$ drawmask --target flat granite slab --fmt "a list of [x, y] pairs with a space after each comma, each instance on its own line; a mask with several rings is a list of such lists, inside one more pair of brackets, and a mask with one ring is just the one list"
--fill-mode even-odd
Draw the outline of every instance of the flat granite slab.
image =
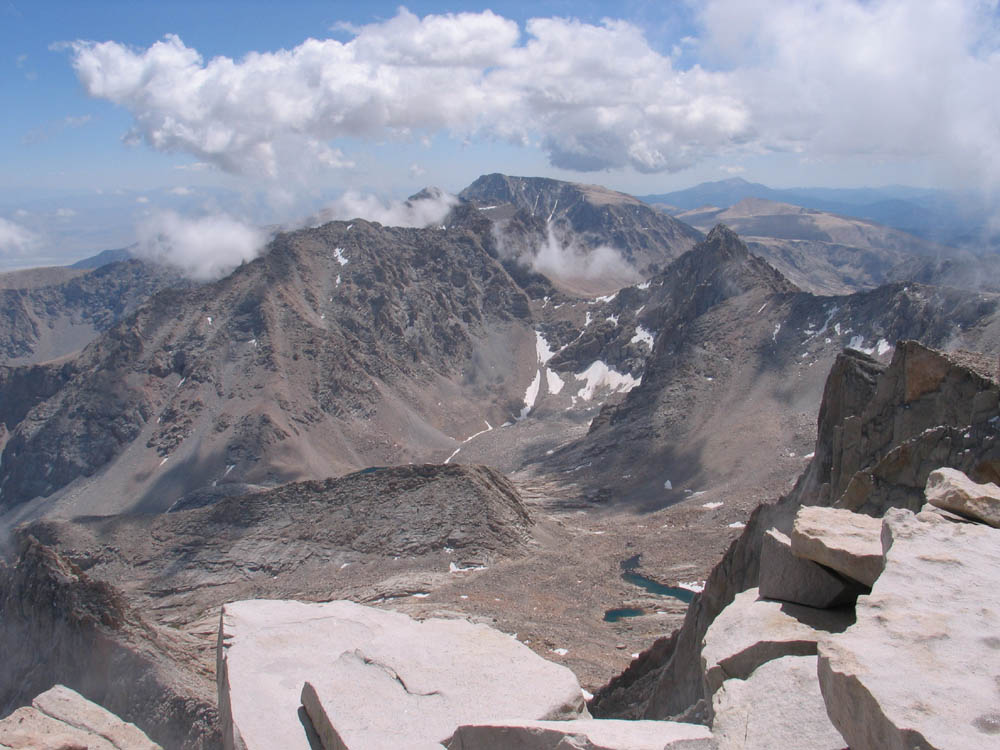
[[635, 721], [591, 719], [579, 719], [566, 721], [502, 721], [485, 724], [460, 726], [444, 746], [449, 750], [714, 750], [716, 746], [711, 731], [703, 725], [665, 721], [643, 720]]
[[885, 568], [869, 595], [858, 597], [856, 623], [842, 633], [820, 639], [818, 675], [830, 718], [852, 749], [878, 748], [883, 750], [1000, 748], [1000, 531], [984, 525], [957, 524], [924, 512], [918, 517], [908, 511], [890, 508], [884, 519], [883, 544], [887, 548]]
[[588, 716], [578, 681], [569, 669], [545, 660], [512, 637], [488, 627], [461, 620], [432, 619], [420, 622], [402, 614], [342, 601], [318, 604], [289, 601], [257, 600], [226, 604], [222, 611], [218, 660], [219, 697], [225, 747], [255, 750], [310, 748], [306, 725], [314, 726], [325, 747], [358, 749], [435, 747], [448, 738], [458, 725], [517, 717], [528, 719], [565, 719]]

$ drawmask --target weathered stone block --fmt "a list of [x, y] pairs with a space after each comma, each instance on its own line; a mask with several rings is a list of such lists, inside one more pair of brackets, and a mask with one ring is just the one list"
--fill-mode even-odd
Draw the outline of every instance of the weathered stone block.
[[867, 588], [816, 563], [792, 554], [790, 539], [776, 529], [771, 529], [763, 536], [759, 578], [759, 592], [762, 597], [818, 608], [830, 608], [854, 602], [859, 593], [868, 592]]
[[882, 571], [881, 520], [846, 510], [812, 506], [805, 506], [797, 512], [791, 537], [791, 549], [794, 554], [826, 566], [867, 586], [871, 586]]

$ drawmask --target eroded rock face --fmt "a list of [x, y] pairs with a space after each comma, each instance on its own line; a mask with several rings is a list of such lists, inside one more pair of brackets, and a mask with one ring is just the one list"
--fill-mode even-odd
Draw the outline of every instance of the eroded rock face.
[[30, 750], [163, 750], [134, 725], [123, 721], [107, 710], [62, 685], [56, 685], [34, 699], [31, 707], [20, 708], [0, 722], [0, 748], [12, 748]]
[[991, 482], [982, 484], [974, 482], [963, 473], [946, 467], [932, 472], [928, 478], [926, 492], [928, 502], [935, 506], [985, 523], [995, 528], [1000, 528], [1000, 487]]
[[828, 717], [816, 676], [817, 656], [787, 656], [762, 664], [744, 679], [727, 679], [712, 698], [715, 717], [712, 730], [720, 750], [770, 750], [774, 748], [809, 748], [813, 750], [842, 750], [846, 743]]
[[715, 750], [716, 746], [708, 729], [700, 725], [673, 722], [577, 719], [566, 721], [502, 721], [459, 727], [445, 745], [448, 750], [582, 750], [699, 750]]
[[[152, 625], [127, 603], [118, 591], [104, 582], [93, 579], [60, 554], [29, 536], [22, 540], [22, 549], [15, 567], [0, 566], [0, 652], [3, 664], [0, 674], [0, 712], [6, 713], [30, 702], [32, 697], [60, 681], [125, 719], [135, 723], [165, 747], [186, 750], [202, 750], [218, 745], [217, 717], [208, 679], [193, 663], [197, 646], [177, 631]], [[58, 702], [51, 695], [42, 708], [53, 711]]]
[[885, 569], [868, 596], [858, 598], [856, 623], [844, 632], [820, 641], [818, 675], [830, 717], [852, 749], [910, 750], [914, 748], [1000, 748], [1000, 669], [1000, 638], [1000, 589], [992, 584], [1000, 567], [1000, 531], [980, 525], [954, 523], [923, 513], [919, 519], [910, 512], [896, 509], [886, 513], [883, 535], [886, 552]]
[[791, 550], [796, 555], [824, 565], [868, 586], [874, 583], [881, 571], [883, 563], [881, 541], [881, 520], [844, 510], [818, 507], [803, 507], [797, 512], [791, 537]]
[[543, 659], [515, 639], [487, 627], [462, 620], [431, 619], [419, 623], [400, 613], [388, 612], [343, 601], [320, 604], [259, 600], [230, 603], [223, 608], [218, 653], [219, 700], [225, 748], [310, 748], [299, 709], [300, 700], [325, 747], [412, 748], [434, 747], [448, 738], [459, 724], [481, 723], [512, 717], [561, 720], [587, 716], [579, 684], [570, 670]]

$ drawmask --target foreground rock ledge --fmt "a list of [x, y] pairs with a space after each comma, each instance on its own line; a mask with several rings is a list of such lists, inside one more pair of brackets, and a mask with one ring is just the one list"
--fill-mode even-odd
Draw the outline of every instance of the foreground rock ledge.
[[707, 727], [701, 725], [662, 721], [636, 721], [579, 719], [567, 721], [502, 721], [485, 724], [459, 727], [445, 745], [450, 750], [715, 750], [716, 746]]
[[[418, 622], [402, 614], [341, 601], [320, 604], [289, 601], [255, 600], [226, 604], [221, 617], [218, 659], [219, 700], [225, 747], [252, 750], [310, 750], [307, 728], [314, 726], [325, 746], [363, 749], [436, 747], [449, 738], [457, 726], [520, 717], [528, 720], [588, 718], [578, 680], [570, 670], [541, 658], [517, 640], [491, 628], [461, 620], [434, 619]], [[306, 710], [300, 712], [300, 695]]]
[[887, 549], [885, 568], [869, 596], [858, 597], [856, 623], [843, 633], [820, 640], [818, 674], [829, 717], [853, 750], [884, 750], [1000, 748], [1000, 586], [996, 584], [1000, 563], [1000, 532], [987, 526], [953, 523], [924, 512], [919, 519], [910, 512], [892, 508], [884, 518], [883, 540]]

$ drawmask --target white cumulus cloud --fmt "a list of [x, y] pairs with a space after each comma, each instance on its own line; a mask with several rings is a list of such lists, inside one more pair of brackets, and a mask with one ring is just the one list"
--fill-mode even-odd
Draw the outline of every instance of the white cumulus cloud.
[[0, 217], [0, 254], [7, 255], [23, 255], [37, 246], [39, 242], [38, 235], [25, 227], [21, 225]]
[[522, 33], [517, 23], [490, 12], [416, 16], [402, 8], [393, 19], [351, 29], [350, 41], [308, 39], [294, 49], [252, 53], [239, 60], [219, 56], [208, 61], [173, 34], [141, 51], [116, 42], [72, 42], [72, 64], [87, 93], [127, 108], [134, 118], [133, 136], [164, 152], [186, 152], [231, 172], [276, 177], [319, 167], [337, 168], [352, 163], [332, 142], [338, 138], [417, 139], [443, 131], [460, 138], [480, 136], [527, 144], [539, 138], [555, 165], [583, 170], [630, 165], [645, 172], [680, 168], [694, 162], [705, 151], [742, 136], [746, 127], [745, 107], [725, 89], [725, 77], [699, 69], [675, 71], [669, 58], [652, 50], [639, 28], [618, 20], [595, 26], [558, 18], [530, 20]]
[[242, 263], [255, 259], [265, 245], [267, 237], [264, 232], [227, 215], [214, 215], [197, 218], [186, 218], [172, 211], [159, 211], [137, 227], [138, 243], [135, 255], [176, 268], [194, 280], [209, 280], [223, 277]]
[[1000, 173], [1000, 97], [995, 97], [995, 82], [1000, 79], [1000, 21], [993, 2], [982, 0], [709, 0], [692, 6], [698, 34], [680, 39], [671, 55], [658, 52], [637, 25], [609, 18], [596, 25], [565, 18], [534, 18], [522, 25], [490, 11], [417, 16], [402, 8], [392, 19], [346, 28], [348, 39], [308, 39], [291, 49], [208, 59], [173, 35], [142, 50], [111, 41], [71, 43], [72, 64], [87, 93], [126, 108], [135, 120], [132, 136], [164, 152], [182, 152], [231, 172], [287, 179], [352, 165], [349, 150], [362, 141], [378, 144], [398, 138], [418, 143], [443, 132], [456, 139], [485, 138], [543, 148], [553, 166], [582, 171], [630, 167], [641, 172], [678, 171], [710, 157], [785, 151], [826, 159], [862, 154], [881, 159], [920, 159], [987, 179]]

